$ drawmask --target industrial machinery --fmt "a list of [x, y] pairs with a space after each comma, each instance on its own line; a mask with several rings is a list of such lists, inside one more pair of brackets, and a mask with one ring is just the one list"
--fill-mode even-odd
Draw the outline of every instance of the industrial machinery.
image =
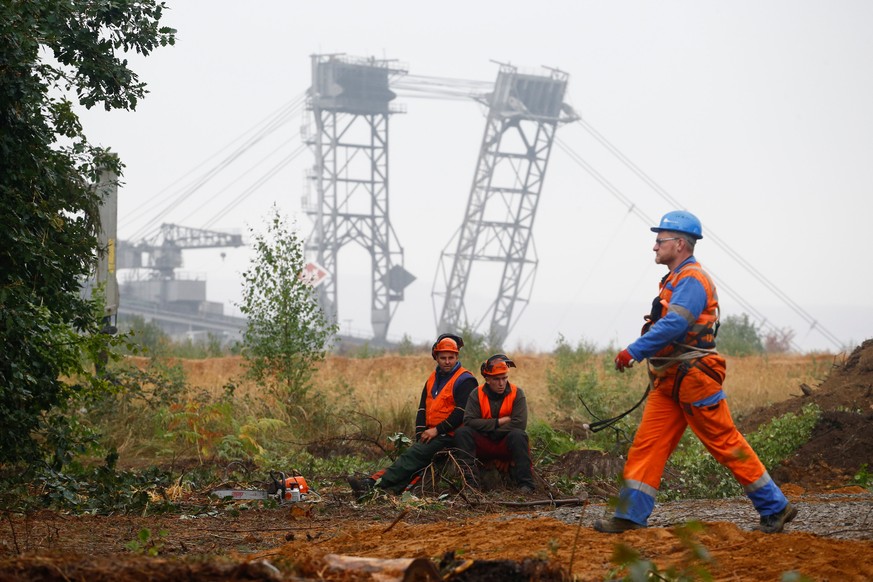
[[[504, 341], [529, 300], [538, 261], [533, 244], [532, 229], [556, 130], [559, 125], [577, 118], [563, 101], [569, 75], [553, 68], [547, 75], [522, 74], [512, 65], [501, 65], [494, 88], [484, 101], [489, 109], [476, 172], [462, 225], [443, 251], [432, 294], [435, 312], [439, 311], [437, 334], [469, 327], [480, 331], [490, 314], [490, 324], [485, 333], [498, 344]], [[469, 288], [487, 294], [495, 300], [480, 313], [470, 313]]]
[[385, 343], [390, 322], [406, 287], [416, 278], [403, 268], [403, 251], [392, 228], [389, 217], [388, 128], [390, 116], [403, 110], [392, 103], [396, 96], [389, 88], [390, 79], [406, 73], [385, 60], [359, 59], [335, 55], [313, 55], [313, 79], [308, 98], [308, 106], [312, 110], [316, 131], [305, 139], [315, 152], [315, 165], [310, 176], [314, 184], [316, 201], [304, 200], [304, 208], [314, 223], [305, 245], [307, 258], [327, 273], [316, 289], [319, 302], [328, 318], [336, 321], [338, 310], [337, 300], [338, 288], [339, 252], [346, 244], [355, 243], [367, 250], [372, 260], [371, 290], [371, 322], [375, 344]]
[[236, 247], [244, 245], [241, 235], [193, 228], [172, 224], [163, 224], [155, 235], [138, 242], [118, 241], [116, 252], [116, 268], [121, 269], [134, 269], [138, 276], [121, 282], [120, 293], [123, 299], [121, 314], [139, 315], [149, 320], [156, 320], [166, 332], [173, 334], [196, 332], [226, 333], [237, 337], [246, 324], [243, 318], [224, 316], [222, 303], [206, 300], [206, 280], [179, 277], [175, 270], [183, 265], [182, 255], [184, 250]]

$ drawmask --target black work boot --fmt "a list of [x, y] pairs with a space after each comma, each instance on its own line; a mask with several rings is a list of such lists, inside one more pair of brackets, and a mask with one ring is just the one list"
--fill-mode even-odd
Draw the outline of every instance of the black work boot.
[[607, 533], [620, 533], [631, 530], [647, 528], [648, 527], [626, 519], [615, 517], [608, 520], [596, 520], [594, 524], [594, 529], [600, 532]]
[[369, 477], [364, 478], [348, 477], [347, 480], [353, 491], [359, 498], [364, 496], [371, 492], [374, 488], [377, 481]]
[[760, 524], [757, 529], [765, 533], [779, 533], [783, 531], [785, 525], [794, 519], [798, 512], [797, 508], [793, 504], [788, 503], [783, 510], [775, 514], [760, 517]]

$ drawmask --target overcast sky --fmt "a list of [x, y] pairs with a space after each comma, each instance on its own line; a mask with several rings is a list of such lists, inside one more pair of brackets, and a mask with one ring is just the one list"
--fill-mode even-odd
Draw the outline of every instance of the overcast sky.
[[[237, 206], [216, 218], [275, 162], [301, 145], [300, 128], [308, 122], [306, 109], [242, 160], [169, 212], [162, 212], [186, 184], [217, 165], [217, 153], [278, 109], [302, 96], [311, 83], [310, 55], [332, 53], [394, 59], [412, 75], [494, 81], [501, 61], [535, 73], [547, 65], [569, 73], [568, 101], [585, 120], [662, 189], [703, 221], [704, 239], [698, 244], [696, 257], [734, 293], [721, 288], [722, 317], [743, 314], [751, 306], [777, 328], [795, 330], [795, 343], [806, 352], [836, 347], [809, 323], [807, 315], [849, 348], [873, 335], [873, 275], [869, 219], [873, 212], [873, 3], [865, 1], [703, 1], [413, 2], [172, 0], [164, 23], [179, 30], [177, 45], [131, 61], [151, 92], [134, 113], [93, 111], [82, 115], [90, 139], [118, 151], [127, 167], [119, 202], [119, 238], [129, 238], [151, 220], [238, 232], [261, 228], [273, 203], [309, 234], [310, 221], [299, 209], [313, 155], [308, 149]], [[653, 262], [651, 227], [559, 147], [554, 147], [533, 231], [540, 265], [530, 303], [504, 347], [551, 349], [560, 334], [569, 340], [622, 347], [635, 338], [664, 270]], [[439, 256], [463, 218], [484, 127], [485, 110], [474, 102], [399, 98], [407, 113], [390, 118], [390, 218], [405, 253], [406, 269], [417, 277], [393, 318], [388, 337], [430, 341], [436, 333], [431, 293]], [[557, 137], [653, 221], [674, 207], [604, 148], [581, 124], [561, 126]], [[209, 300], [226, 302], [227, 313], [239, 313], [240, 277], [250, 258], [246, 248], [187, 252], [182, 271], [206, 277]], [[370, 334], [367, 257], [361, 250], [340, 254], [339, 317], [342, 330]], [[731, 257], [732, 252], [770, 281], [777, 295]]]

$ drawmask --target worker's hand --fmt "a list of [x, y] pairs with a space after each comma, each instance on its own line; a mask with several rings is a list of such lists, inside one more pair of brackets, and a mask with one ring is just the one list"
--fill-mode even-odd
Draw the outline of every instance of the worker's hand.
[[633, 358], [627, 349], [625, 349], [619, 352], [614, 361], [616, 370], [623, 372], [627, 368], [631, 367], [635, 360]]
[[426, 430], [421, 433], [420, 437], [420, 441], [424, 444], [428, 443], [431, 440], [437, 437], [438, 433], [436, 427], [434, 427]]

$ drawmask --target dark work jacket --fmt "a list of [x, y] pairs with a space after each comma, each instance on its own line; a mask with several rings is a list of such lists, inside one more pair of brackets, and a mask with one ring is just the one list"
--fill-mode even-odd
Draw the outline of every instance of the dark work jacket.
[[[526, 430], [528, 411], [525, 394], [521, 388], [514, 385], [508, 385], [503, 394], [496, 394], [485, 384], [478, 387], [477, 392], [473, 392], [467, 402], [463, 421], [464, 425], [483, 433], [494, 438], [502, 438], [513, 429]], [[499, 413], [503, 401], [509, 393], [510, 387], [515, 388], [516, 394], [512, 409], [510, 422], [498, 428], [498, 418], [494, 415]], [[478, 391], [483, 391], [491, 407], [492, 418], [483, 418]]]

